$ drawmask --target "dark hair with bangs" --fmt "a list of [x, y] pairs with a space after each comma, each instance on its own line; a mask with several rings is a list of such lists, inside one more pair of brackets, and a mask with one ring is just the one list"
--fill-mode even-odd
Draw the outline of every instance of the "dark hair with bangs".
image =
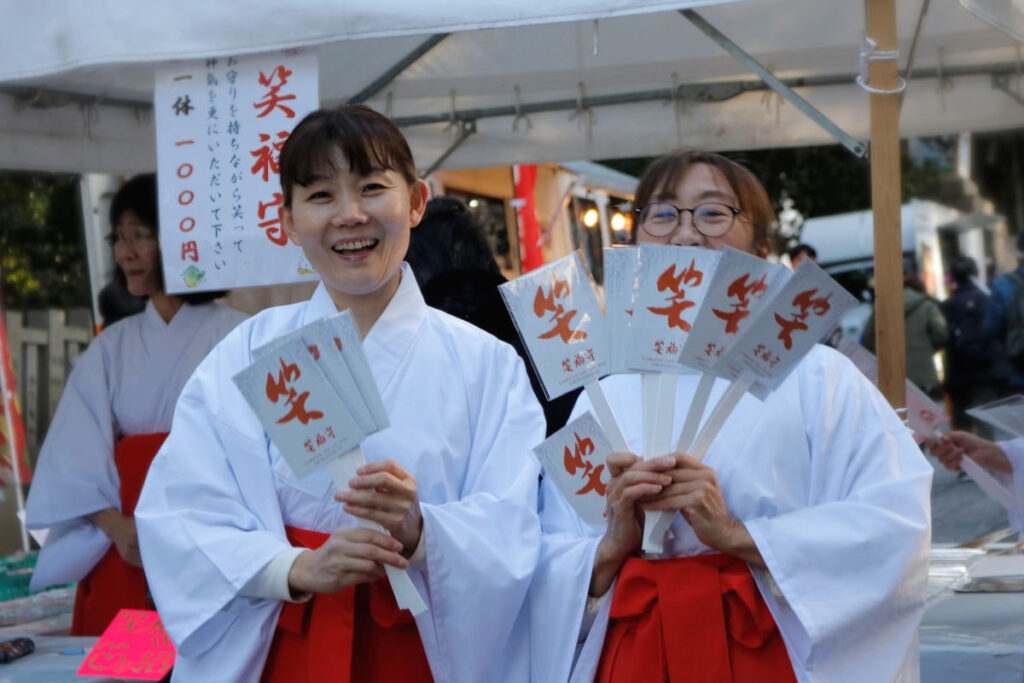
[[[634, 203], [638, 211], [644, 209], [656, 193], [664, 188], [671, 194], [693, 165], [706, 164], [716, 168], [722, 175], [736, 196], [740, 213], [753, 225], [755, 248], [767, 243], [769, 226], [775, 221], [774, 210], [763, 186], [754, 174], [745, 167], [717, 153], [688, 149], [672, 152], [656, 159], [647, 167], [637, 186]], [[632, 232], [632, 242], [636, 242], [639, 227]]]
[[[138, 217], [141, 223], [159, 234], [157, 177], [153, 172], [134, 176], [118, 189], [111, 201], [109, 213], [111, 232], [108, 239], [113, 249], [117, 227], [126, 211], [133, 211]], [[198, 305], [225, 296], [228, 292], [218, 290], [174, 295], [182, 299], [185, 304]], [[115, 261], [114, 278], [127, 292], [127, 283], [124, 273]], [[162, 262], [158, 262], [163, 279]]]
[[411, 187], [418, 178], [409, 145], [400, 131], [387, 117], [364, 105], [346, 104], [334, 108], [317, 110], [307, 115], [292, 131], [281, 150], [279, 158], [279, 167], [284, 207], [291, 207], [293, 185], [307, 187], [319, 177], [332, 175], [337, 172], [334, 154], [339, 150], [351, 168], [360, 175], [368, 175], [379, 168], [401, 173]]

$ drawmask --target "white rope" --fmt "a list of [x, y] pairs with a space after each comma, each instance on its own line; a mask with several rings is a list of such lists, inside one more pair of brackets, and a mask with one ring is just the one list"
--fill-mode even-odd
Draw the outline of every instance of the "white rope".
[[891, 61], [898, 60], [899, 54], [898, 50], [888, 51], [877, 50], [877, 42], [865, 35], [859, 55], [859, 73], [856, 79], [857, 85], [867, 92], [874, 94], [897, 94], [903, 91], [907, 86], [906, 80], [898, 76], [898, 86], [893, 89], [886, 89], [876, 88], [868, 84], [868, 69], [871, 61]]

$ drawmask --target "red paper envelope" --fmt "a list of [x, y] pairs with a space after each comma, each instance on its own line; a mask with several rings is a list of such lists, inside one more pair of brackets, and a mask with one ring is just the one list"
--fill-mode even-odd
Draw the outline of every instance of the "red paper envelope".
[[95, 676], [135, 680], [148, 680], [157, 681], [163, 678], [173, 665], [176, 651], [156, 611], [121, 609], [111, 622], [93, 648], [89, 652], [77, 673], [78, 676]]

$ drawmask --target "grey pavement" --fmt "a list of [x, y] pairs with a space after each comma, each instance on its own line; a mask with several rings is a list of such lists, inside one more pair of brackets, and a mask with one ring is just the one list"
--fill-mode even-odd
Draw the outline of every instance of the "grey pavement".
[[1007, 514], [1001, 505], [990, 498], [972, 481], [965, 476], [961, 477], [943, 468], [936, 459], [929, 456], [928, 460], [935, 470], [931, 497], [932, 507], [932, 543], [962, 543], [976, 538], [992, 531], [1008, 526]]

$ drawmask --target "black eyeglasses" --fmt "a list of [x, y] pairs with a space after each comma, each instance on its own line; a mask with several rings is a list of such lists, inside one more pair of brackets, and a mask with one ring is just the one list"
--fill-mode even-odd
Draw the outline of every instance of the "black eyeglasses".
[[669, 202], [655, 202], [637, 211], [641, 228], [653, 237], [665, 237], [675, 232], [681, 224], [683, 212], [691, 212], [694, 228], [705, 237], [721, 237], [731, 229], [740, 210], [724, 203], [716, 202], [701, 203], [691, 208], [680, 208]]

